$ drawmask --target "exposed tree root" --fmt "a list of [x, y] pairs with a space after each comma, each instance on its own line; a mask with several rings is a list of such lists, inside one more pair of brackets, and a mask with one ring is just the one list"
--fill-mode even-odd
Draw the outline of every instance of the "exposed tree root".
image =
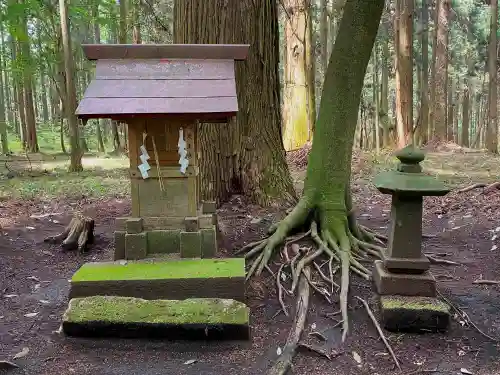
[[486, 285], [500, 285], [500, 280], [492, 280], [482, 279], [478, 279], [473, 282], [473, 284]]
[[68, 226], [64, 230], [64, 231], [57, 235], [45, 238], [44, 242], [55, 243], [61, 243], [62, 249], [65, 250], [72, 250], [76, 249], [81, 253], [85, 252], [88, 245], [92, 244], [94, 239], [94, 228], [95, 224], [93, 219], [85, 216], [78, 212], [72, 219]]
[[308, 265], [302, 270], [302, 274], [300, 277], [299, 288], [296, 307], [294, 323], [288, 337], [284, 348], [281, 354], [272, 368], [268, 371], [268, 375], [285, 375], [292, 364], [292, 360], [295, 354], [301, 336], [304, 329], [306, 319], [308, 310], [310, 293], [309, 284], [307, 280], [310, 276], [310, 269]]
[[[306, 267], [310, 267], [316, 272], [311, 276], [306, 274], [305, 278], [310, 287], [324, 298], [329, 304], [333, 304], [333, 295], [339, 291], [339, 298], [343, 333], [342, 338], [344, 342], [349, 331], [348, 304], [348, 296], [351, 272], [366, 280], [370, 280], [370, 271], [361, 263], [374, 257], [380, 258], [383, 250], [381, 246], [386, 238], [365, 227], [358, 225], [352, 213], [348, 217], [345, 212], [323, 213], [314, 216], [310, 214], [315, 211], [304, 197], [287, 216], [277, 225], [273, 225], [270, 236], [263, 240], [254, 242], [242, 248], [239, 252], [246, 251], [245, 257], [249, 262], [247, 274], [247, 279], [260, 274], [268, 265], [270, 259], [279, 245], [285, 243], [284, 248], [281, 252], [282, 264], [276, 276], [276, 281], [279, 301], [284, 314], [288, 314], [283, 298], [284, 292], [290, 295], [294, 294]], [[317, 248], [299, 246], [296, 242], [310, 235]], [[285, 268], [289, 268], [292, 277], [290, 290], [288, 292], [283, 285], [285, 281], [284, 272]], [[287, 241], [287, 236], [298, 228], [305, 228], [307, 232]], [[340, 287], [334, 280], [334, 275], [340, 268]]]
[[476, 183], [466, 187], [459, 190], [458, 189], [458, 193], [463, 193], [476, 189], [480, 188], [484, 188], [482, 193], [487, 193], [492, 191], [496, 189], [500, 189], [500, 182], [495, 182], [490, 184], [480, 183]]

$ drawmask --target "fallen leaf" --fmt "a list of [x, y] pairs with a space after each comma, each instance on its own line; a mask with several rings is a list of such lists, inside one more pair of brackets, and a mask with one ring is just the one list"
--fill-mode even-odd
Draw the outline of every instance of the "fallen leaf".
[[57, 220], [52, 220], [52, 222], [57, 224], [58, 223], [60, 222]]
[[493, 245], [490, 250], [491, 251], [493, 251], [497, 249], [497, 245]]
[[57, 330], [51, 332], [57, 334], [61, 334], [63, 332], [62, 325], [62, 323]]
[[50, 304], [50, 301], [46, 300], [40, 300], [38, 301], [42, 304], [46, 304], [44, 305], [49, 304]]
[[8, 294], [3, 296], [5, 298], [14, 298], [19, 296], [16, 294]]
[[9, 361], [5, 360], [0, 360], [0, 370], [7, 370], [15, 368], [19, 368], [19, 366]]
[[189, 359], [191, 360], [186, 360], [188, 361], [184, 362], [184, 365], [190, 365], [195, 363], [198, 361], [195, 359]]
[[461, 350], [458, 351], [458, 356], [461, 357], [465, 355], [466, 354], [465, 351]]
[[40, 282], [40, 278], [39, 280], [38, 278], [34, 276], [30, 276], [26, 278], [29, 280], [31, 280], [36, 282]]
[[491, 241], [493, 241], [497, 239], [497, 235], [493, 235], [493, 238], [492, 236]]
[[4, 317], [5, 316], [0, 316], [0, 319], [3, 319]]
[[436, 216], [438, 217], [436, 218], [440, 219], [444, 216], [440, 214]]
[[21, 351], [22, 352], [17, 353], [13, 358], [14, 359], [19, 359], [24, 357], [29, 353], [29, 349], [28, 347], [24, 347]]
[[282, 353], [282, 349], [279, 347], [278, 347], [276, 352], [279, 357]]
[[31, 226], [27, 226], [26, 229], [31, 230], [35, 230], [36, 228]]
[[286, 281], [287, 277], [285, 273], [283, 272], [282, 271], [280, 278], [281, 276], [282, 281]]
[[463, 218], [470, 218], [473, 216], [470, 214], [466, 214], [468, 215], [464, 215]]
[[362, 362], [362, 360], [360, 356], [357, 352], [353, 351], [352, 354], [355, 361], [359, 364], [363, 363]]
[[312, 323], [311, 325], [311, 329], [314, 330], [316, 329], [316, 323]]
[[47, 250], [42, 250], [42, 254], [44, 254], [49, 256], [53, 256], [55, 255], [51, 252]]
[[28, 313], [24, 315], [24, 316], [29, 318], [37, 316], [39, 314], [38, 312], [34, 312], [32, 313]]
[[496, 227], [494, 231], [496, 232], [500, 232], [500, 227]]
[[35, 283], [34, 288], [35, 291], [39, 289], [41, 285], [42, 284], [36, 284]]
[[253, 224], [257, 224], [261, 222], [263, 220], [260, 218], [253, 218], [250, 223]]
[[461, 368], [460, 371], [463, 374], [469, 375], [473, 375], [473, 373], [469, 371], [469, 370], [465, 368]]
[[125, 260], [120, 260], [119, 263], [121, 265], [126, 265], [127, 263], [127, 261]]

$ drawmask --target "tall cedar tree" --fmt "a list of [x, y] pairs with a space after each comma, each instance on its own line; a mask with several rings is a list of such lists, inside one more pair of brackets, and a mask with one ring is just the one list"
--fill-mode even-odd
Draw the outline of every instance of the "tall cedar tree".
[[217, 0], [176, 0], [174, 11], [174, 43], [195, 43], [250, 44], [250, 50], [246, 61], [236, 63], [236, 76], [239, 110], [235, 121], [228, 124], [200, 124], [200, 138], [202, 146], [201, 165], [201, 190], [203, 199], [209, 200], [224, 201], [234, 192], [242, 193], [258, 204], [268, 205], [275, 197], [296, 202], [296, 196], [286, 161], [282, 138], [282, 128], [279, 74], [278, 70], [279, 54], [278, 14], [276, 2], [265, 0], [241, 0], [237, 1]]

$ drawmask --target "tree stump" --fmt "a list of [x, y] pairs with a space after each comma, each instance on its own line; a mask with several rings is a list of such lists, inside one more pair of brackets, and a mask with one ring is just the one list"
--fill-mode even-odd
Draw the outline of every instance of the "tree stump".
[[62, 233], [54, 236], [47, 237], [43, 242], [54, 243], [61, 243], [62, 249], [65, 251], [77, 249], [80, 253], [84, 253], [87, 249], [87, 245], [93, 244], [94, 238], [94, 228], [95, 224], [93, 219], [85, 216], [79, 213], [74, 216], [69, 224]]

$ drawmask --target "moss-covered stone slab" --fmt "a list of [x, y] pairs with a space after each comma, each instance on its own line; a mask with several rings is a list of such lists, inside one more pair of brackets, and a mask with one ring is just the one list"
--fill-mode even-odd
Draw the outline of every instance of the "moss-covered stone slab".
[[127, 233], [125, 236], [125, 259], [136, 260], [145, 258], [147, 255], [147, 236], [146, 231], [142, 233], [132, 234]]
[[201, 234], [201, 240], [202, 258], [211, 258], [215, 257], [217, 249], [217, 244], [216, 229], [214, 225], [211, 226], [213, 227], [200, 230]]
[[201, 236], [201, 231], [191, 232], [181, 231], [180, 236], [180, 253], [182, 258], [202, 258]]
[[64, 314], [62, 327], [64, 333], [70, 336], [103, 337], [136, 337], [176, 339], [249, 339], [249, 308], [243, 303], [229, 299], [197, 299], [175, 300], [148, 300], [137, 298], [105, 296], [93, 296], [95, 297], [77, 298], [71, 299], [68, 308]]
[[449, 326], [450, 318], [450, 307], [446, 304], [436, 298], [428, 297], [392, 296], [380, 296], [380, 304], [382, 323], [385, 329], [395, 332], [408, 332], [412, 333], [433, 332], [445, 332]]
[[126, 253], [125, 249], [126, 247], [125, 238], [126, 232], [124, 231], [115, 231], [114, 233], [115, 245], [114, 256], [114, 260], [116, 260], [125, 259]]
[[156, 299], [221, 298], [233, 299], [238, 301], [245, 302], [245, 258], [228, 258], [226, 259], [190, 259], [147, 261], [129, 261], [124, 264], [117, 262], [108, 262], [86, 263], [74, 274], [71, 281], [70, 298], [84, 297], [100, 295], [133, 297], [151, 300]]

